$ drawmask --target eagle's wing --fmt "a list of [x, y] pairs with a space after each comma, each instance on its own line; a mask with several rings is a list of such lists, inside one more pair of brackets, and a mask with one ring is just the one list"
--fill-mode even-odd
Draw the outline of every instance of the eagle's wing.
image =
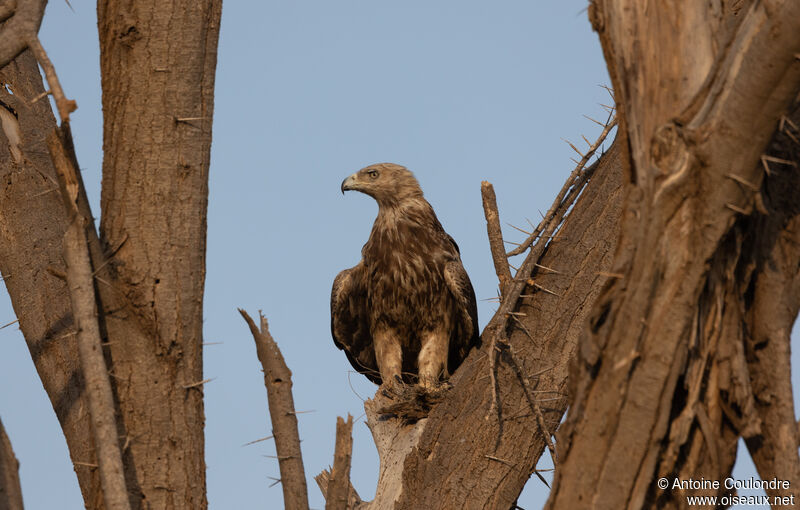
[[341, 271], [334, 280], [331, 296], [331, 330], [334, 342], [337, 348], [344, 350], [347, 357], [353, 367], [373, 382], [381, 385], [381, 379], [376, 361], [372, 338], [369, 331], [367, 308], [367, 295], [363, 280], [365, 269], [363, 261], [355, 267]]
[[475, 294], [469, 278], [460, 260], [456, 259], [446, 263], [444, 271], [444, 277], [449, 290], [457, 302], [457, 307], [459, 316], [457, 324], [451, 335], [448, 365], [450, 373], [454, 372], [465, 358], [473, 347], [479, 347], [481, 342], [478, 330], [477, 305]]

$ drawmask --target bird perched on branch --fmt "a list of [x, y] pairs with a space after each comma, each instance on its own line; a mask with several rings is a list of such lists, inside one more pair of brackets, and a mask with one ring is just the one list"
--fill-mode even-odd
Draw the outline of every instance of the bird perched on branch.
[[461, 262], [458, 245], [443, 229], [413, 174], [404, 167], [389, 162], [369, 166], [346, 178], [341, 185], [342, 192], [355, 189], [377, 200], [379, 211], [369, 238], [362, 250], [362, 260], [354, 267], [340, 272], [334, 280], [331, 298], [331, 328], [335, 345], [343, 350], [354, 368], [375, 383], [416, 382], [426, 391], [434, 389], [459, 366], [473, 347], [479, 346], [476, 297], [469, 278]]

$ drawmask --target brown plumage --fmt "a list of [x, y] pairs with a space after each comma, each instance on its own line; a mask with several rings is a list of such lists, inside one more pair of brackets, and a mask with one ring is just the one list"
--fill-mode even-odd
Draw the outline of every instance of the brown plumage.
[[479, 345], [476, 298], [470, 280], [462, 265], [458, 247], [453, 239], [445, 232], [412, 173], [402, 166], [384, 163], [366, 167], [343, 181], [341, 190], [356, 190], [370, 195], [378, 202], [379, 211], [367, 243], [362, 247], [362, 259], [359, 264], [338, 274], [334, 282], [331, 297], [331, 327], [335, 345], [344, 351], [354, 368], [375, 383], [390, 382], [400, 375], [406, 383], [418, 381], [426, 389], [449, 377], [464, 360], [471, 348]]

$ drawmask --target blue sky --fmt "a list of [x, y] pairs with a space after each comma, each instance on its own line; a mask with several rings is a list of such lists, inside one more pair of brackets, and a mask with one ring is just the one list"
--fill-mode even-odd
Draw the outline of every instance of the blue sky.
[[[217, 76], [210, 184], [204, 335], [209, 344], [205, 351], [205, 377], [215, 379], [205, 387], [208, 496], [211, 509], [282, 507], [281, 487], [268, 487], [279, 474], [272, 441], [241, 445], [271, 434], [264, 385], [251, 336], [235, 309], [263, 310], [293, 373], [301, 435], [312, 508], [325, 505], [311, 477], [332, 463], [336, 415], [355, 416], [352, 479], [362, 497], [371, 499], [377, 479], [378, 458], [363, 416], [362, 399], [372, 396], [376, 387], [351, 370], [343, 354], [335, 349], [330, 338], [328, 300], [335, 273], [357, 263], [378, 208], [371, 198], [352, 192], [343, 197], [338, 188], [343, 178], [367, 164], [386, 161], [402, 164], [414, 171], [446, 230], [456, 239], [480, 300], [495, 296], [496, 281], [488, 247], [479, 191], [481, 179], [494, 183], [502, 221], [523, 227], [547, 208], [572, 167], [572, 152], [562, 137], [581, 145], [581, 133], [593, 140], [600, 128], [581, 115], [606, 118], [600, 103], [611, 104], [603, 85], [610, 85], [598, 41], [585, 16], [586, 2], [364, 1], [227, 2], [223, 7]], [[16, 325], [0, 331], [0, 386], [15, 390], [0, 392], [0, 413], [20, 461], [25, 502], [28, 509], [84, 508], [62, 436]], [[95, 4], [57, 1], [49, 4], [41, 35], [67, 93], [80, 107], [71, 117], [79, 159], [95, 213], [99, 214], [102, 126]], [[518, 503], [527, 509], [542, 507], [548, 490], [534, 477]], [[0, 294], [0, 324], [15, 319], [4, 288]], [[478, 302], [482, 327], [493, 313], [494, 303]], [[753, 472], [748, 459], [737, 467], [740, 477]], [[517, 240], [523, 235], [504, 225], [506, 239]], [[550, 464], [546, 453], [539, 468]]]

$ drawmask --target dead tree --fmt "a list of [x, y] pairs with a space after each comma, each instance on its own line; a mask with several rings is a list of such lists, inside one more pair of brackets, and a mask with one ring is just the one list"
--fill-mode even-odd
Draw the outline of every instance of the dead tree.
[[[102, 372], [113, 388], [113, 435], [122, 454], [125, 492], [131, 507], [174, 508], [202, 508], [206, 507], [202, 362], [202, 302], [205, 267], [206, 207], [214, 80], [221, 0], [194, 2], [178, 0], [170, 2], [147, 1], [130, 4], [102, 0], [98, 5], [104, 116], [103, 185], [99, 233], [91, 220], [82, 222], [94, 281], [88, 293], [97, 309], [96, 324], [103, 343], [106, 368]], [[4, 31], [0, 37], [1, 79], [13, 92], [0, 91], [3, 110], [14, 118], [3, 123], [8, 150], [0, 151], [4, 185], [0, 205], [3, 227], [0, 234], [0, 268], [34, 362], [64, 432], [87, 508], [104, 507], [98, 465], [103, 463], [93, 436], [86, 391], [87, 375], [80, 369], [73, 313], [65, 281], [68, 271], [61, 256], [61, 246], [72, 212], [65, 208], [45, 139], [50, 132], [74, 168], [78, 166], [72, 151], [68, 117], [75, 104], [66, 99], [36, 34], [45, 2], [38, 0], [21, 0], [3, 3]], [[36, 63], [43, 67], [58, 107], [61, 126], [54, 124]], [[71, 197], [82, 218], [92, 218], [79, 175]]]
[[[761, 477], [788, 480], [790, 487], [767, 491], [772, 496], [800, 496], [800, 466], [789, 369], [789, 334], [800, 305], [800, 239], [798, 159], [800, 68], [800, 4], [791, 1], [719, 3], [682, 2], [675, 7], [652, 1], [602, 0], [593, 2], [589, 17], [600, 36], [614, 86], [620, 121], [619, 139], [625, 171], [625, 215], [613, 268], [621, 277], [607, 284], [594, 307], [571, 378], [572, 405], [559, 437], [560, 464], [547, 508], [684, 508], [687, 495], [726, 496], [728, 488], [693, 491], [672, 490], [674, 479], [724, 480], [732, 471], [739, 436], [745, 438]], [[660, 477], [667, 480], [667, 491], [655, 483]]]
[[[317, 479], [332, 508], [510, 508], [547, 448], [558, 465], [551, 508], [681, 507], [680, 493], [657, 490], [655, 477], [719, 477], [731, 472], [737, 438], [744, 436], [763, 477], [788, 477], [795, 492], [800, 476], [787, 354], [789, 331], [800, 304], [797, 156], [800, 121], [796, 96], [800, 86], [800, 6], [790, 0], [725, 4], [689, 2], [669, 12], [656, 2], [606, 1], [593, 3], [589, 13], [602, 42], [615, 87], [619, 119], [619, 141], [593, 165], [588, 165], [600, 142], [590, 144], [546, 215], [519, 247], [504, 255], [497, 208], [489, 184], [483, 194], [494, 261], [500, 283], [499, 310], [482, 334], [483, 349], [473, 352], [451, 380], [452, 390], [420, 420], [382, 415], [382, 396], [365, 404], [382, 463], [375, 500], [362, 502], [347, 479], [350, 460], [349, 426], [339, 427], [335, 468]], [[0, 4], [5, 29], [0, 39], [0, 78], [14, 93], [0, 87], [0, 112], [7, 151], [0, 151], [0, 167], [6, 184], [0, 192], [0, 267], [35, 364], [64, 432], [87, 508], [115, 507], [113, 452], [121, 456], [127, 500], [132, 508], [205, 508], [201, 337], [207, 185], [220, 0], [121, 3], [102, 1], [98, 5], [104, 114], [103, 185], [99, 233], [94, 227], [75, 158], [68, 121], [72, 109], [36, 36], [44, 1], [20, 0]], [[274, 428], [294, 428], [290, 373], [265, 362], [265, 379], [284, 404], [270, 405]], [[283, 483], [298, 508], [308, 507], [299, 442], [294, 440], [280, 462]], [[36, 61], [43, 67], [62, 122], [57, 126], [46, 101]], [[87, 387], [110, 385], [112, 396], [95, 413]], [[5, 440], [0, 447], [1, 488], [14, 486]], [[573, 408], [557, 445], [552, 438], [570, 399]], [[506, 256], [524, 253], [526, 261], [511, 274]], [[92, 361], [80, 363], [77, 337], [89, 332], [82, 349]], [[62, 241], [69, 228], [73, 253], [62, 259]], [[108, 415], [113, 416], [117, 439], [109, 441]], [[603, 124], [603, 138], [616, 123]]]

